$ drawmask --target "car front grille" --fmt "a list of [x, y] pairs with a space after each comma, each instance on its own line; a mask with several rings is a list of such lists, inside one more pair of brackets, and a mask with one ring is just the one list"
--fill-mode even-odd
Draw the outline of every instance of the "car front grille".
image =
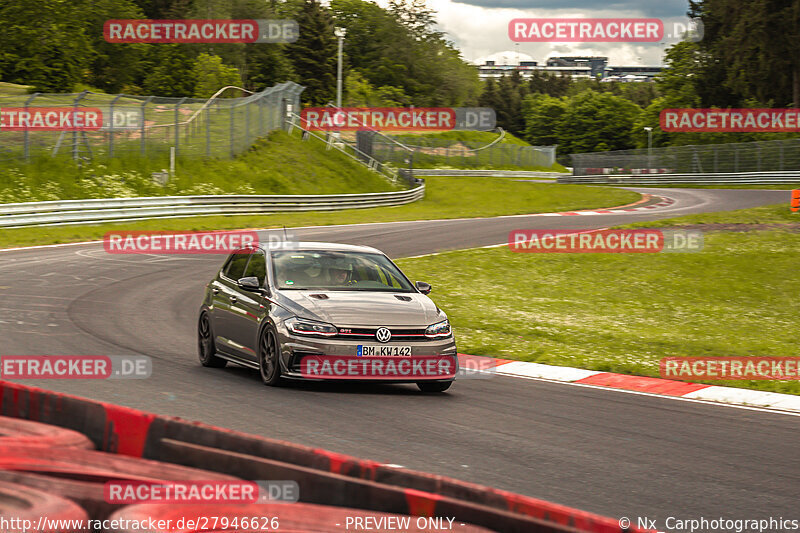
[[[339, 334], [335, 337], [339, 339], [357, 340], [364, 341], [377, 342], [376, 335], [377, 327], [371, 328], [339, 328]], [[425, 329], [392, 328], [388, 328], [392, 335], [389, 342], [410, 341], [424, 341], [435, 340], [425, 336]]]

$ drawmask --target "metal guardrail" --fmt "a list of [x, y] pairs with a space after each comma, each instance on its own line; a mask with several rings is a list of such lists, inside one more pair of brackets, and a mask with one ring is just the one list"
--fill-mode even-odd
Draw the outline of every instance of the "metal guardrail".
[[632, 174], [618, 175], [614, 174], [602, 175], [575, 176], [567, 175], [558, 178], [557, 182], [567, 184], [611, 184], [644, 185], [689, 184], [699, 185], [752, 184], [775, 185], [800, 183], [800, 171], [781, 171], [775, 172], [721, 173], [689, 174]]
[[225, 195], [179, 196], [70, 200], [0, 204], [0, 228], [35, 226], [66, 225], [126, 221], [159, 218], [173, 218], [208, 215], [239, 215], [302, 211], [325, 211], [400, 205], [413, 202], [424, 197], [425, 187], [424, 183], [412, 189], [398, 191], [374, 193], [322, 195]]
[[535, 171], [511, 170], [477, 169], [413, 169], [413, 175], [418, 176], [463, 176], [486, 177], [514, 177], [537, 178], [557, 178], [568, 175], [557, 172]]

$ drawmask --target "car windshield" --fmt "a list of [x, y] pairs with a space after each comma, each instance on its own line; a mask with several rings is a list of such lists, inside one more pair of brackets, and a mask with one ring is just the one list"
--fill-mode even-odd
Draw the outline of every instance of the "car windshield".
[[397, 267], [383, 254], [342, 251], [293, 250], [272, 252], [273, 275], [277, 289], [288, 290], [362, 291], [414, 292], [413, 286]]

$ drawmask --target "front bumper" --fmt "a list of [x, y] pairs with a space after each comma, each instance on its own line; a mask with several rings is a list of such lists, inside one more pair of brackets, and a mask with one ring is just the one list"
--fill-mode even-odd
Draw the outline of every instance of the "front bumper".
[[[284, 376], [288, 378], [321, 381], [329, 380], [366, 381], [376, 381], [398, 383], [408, 383], [422, 381], [453, 381], [458, 371], [458, 359], [454, 336], [446, 338], [391, 342], [383, 344], [376, 341], [309, 337], [290, 334], [282, 324], [277, 328], [281, 349], [281, 358], [284, 365]], [[411, 356], [379, 357], [359, 357], [357, 348], [358, 344], [367, 345], [398, 346], [411, 346]]]

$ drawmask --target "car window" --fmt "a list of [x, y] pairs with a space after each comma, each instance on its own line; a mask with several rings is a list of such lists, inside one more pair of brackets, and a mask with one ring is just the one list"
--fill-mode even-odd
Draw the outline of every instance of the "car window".
[[254, 277], [258, 278], [259, 284], [263, 287], [266, 275], [266, 263], [265, 254], [260, 251], [256, 251], [252, 255], [246, 269], [245, 273], [243, 277]]
[[333, 290], [414, 292], [413, 286], [408, 280], [387, 257], [381, 254], [343, 251], [312, 250], [272, 251], [273, 274], [277, 288], [287, 290]]
[[223, 270], [223, 274], [230, 279], [235, 280], [242, 278], [250, 255], [249, 250], [238, 250], [232, 254]]

